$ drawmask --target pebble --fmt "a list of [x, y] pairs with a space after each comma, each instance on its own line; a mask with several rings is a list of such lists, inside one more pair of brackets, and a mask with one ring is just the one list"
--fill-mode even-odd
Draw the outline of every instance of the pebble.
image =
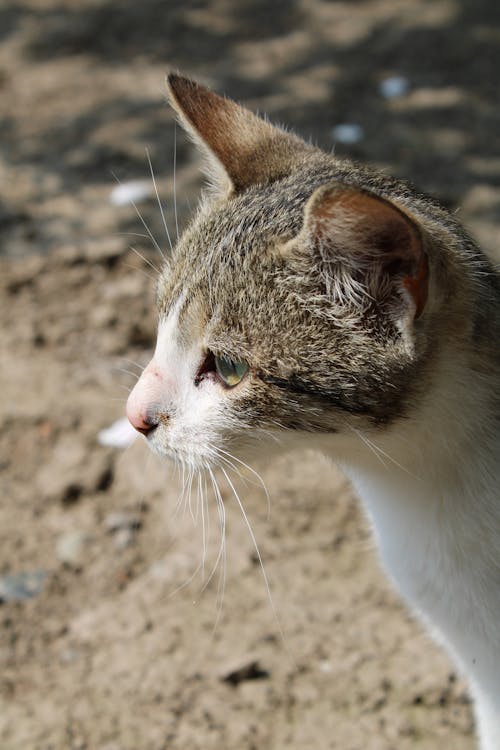
[[24, 601], [35, 597], [40, 594], [44, 586], [48, 573], [42, 570], [35, 571], [18, 573], [14, 574], [7, 574], [0, 577], [0, 602]]
[[129, 528], [122, 528], [113, 535], [113, 539], [115, 547], [119, 550], [124, 549], [130, 546], [134, 541], [135, 535], [133, 531]]
[[410, 86], [409, 80], [405, 77], [396, 75], [385, 78], [379, 83], [379, 93], [385, 98], [389, 99], [401, 97], [408, 93]]
[[86, 531], [77, 530], [61, 535], [57, 541], [56, 546], [56, 556], [63, 564], [77, 568], [81, 567], [85, 560], [87, 547], [91, 537]]
[[364, 131], [361, 125], [354, 123], [343, 123], [335, 126], [331, 131], [331, 135], [336, 142], [347, 144], [354, 144], [362, 140], [364, 136]]

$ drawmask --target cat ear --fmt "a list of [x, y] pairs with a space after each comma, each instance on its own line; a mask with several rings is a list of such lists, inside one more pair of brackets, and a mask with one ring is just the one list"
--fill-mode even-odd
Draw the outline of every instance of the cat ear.
[[287, 174], [302, 152], [314, 149], [299, 138], [276, 127], [230, 99], [225, 98], [203, 87], [195, 82], [172, 73], [168, 77], [168, 90], [170, 102], [178, 114], [183, 125], [207, 157], [209, 177], [218, 189], [223, 191], [240, 192], [252, 185], [269, 183]]
[[402, 316], [416, 320], [422, 313], [426, 304], [428, 289], [428, 262], [421, 233], [416, 222], [401, 209], [390, 201], [358, 188], [336, 185], [327, 185], [316, 190], [306, 205], [304, 223], [300, 236], [317, 254], [327, 285], [338, 298], [365, 305], [372, 300], [381, 309], [387, 306], [401, 314], [401, 304], [405, 309]]

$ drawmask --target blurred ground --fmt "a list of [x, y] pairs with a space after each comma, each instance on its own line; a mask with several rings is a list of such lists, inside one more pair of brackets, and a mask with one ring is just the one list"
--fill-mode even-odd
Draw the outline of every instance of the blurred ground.
[[[139, 441], [125, 452], [99, 446], [96, 433], [121, 415], [137, 366], [146, 362], [154, 342], [154, 271], [129, 248], [132, 243], [155, 266], [159, 261], [133, 208], [109, 202], [116, 180], [149, 180], [148, 148], [173, 236], [175, 232], [173, 166], [176, 139], [176, 197], [179, 226], [184, 225], [201, 185], [196, 154], [174, 124], [164, 100], [164, 76], [171, 67], [184, 71], [332, 148], [332, 129], [341, 124], [358, 125], [359, 141], [335, 149], [408, 178], [456, 210], [487, 251], [496, 253], [500, 229], [500, 115], [497, 104], [500, 5], [493, 0], [435, 0], [325, 2], [321, 0], [184, 1], [4, 0], [0, 6], [0, 226], [1, 401], [0, 602], [0, 749], [5, 750], [242, 750], [316, 747], [343, 750], [472, 749], [472, 719], [464, 688], [447, 661], [404, 610], [379, 571], [370, 536], [345, 481], [316, 455], [294, 455], [260, 468], [272, 498], [269, 519], [264, 492], [249, 482], [242, 494], [258, 540], [284, 635], [283, 641], [247, 529], [228, 489], [223, 490], [228, 515], [226, 580], [208, 576], [218, 553], [217, 521], [214, 509], [204, 572], [200, 524], [188, 512], [174, 513], [182, 484], [170, 467], [158, 463]], [[139, 206], [153, 233], [166, 249], [158, 207], [153, 196]], [[38, 595], [22, 601], [7, 601], [6, 581], [20, 594], [23, 573], [33, 573]], [[381, 93], [381, 82], [402, 75], [408, 89], [389, 99]]]

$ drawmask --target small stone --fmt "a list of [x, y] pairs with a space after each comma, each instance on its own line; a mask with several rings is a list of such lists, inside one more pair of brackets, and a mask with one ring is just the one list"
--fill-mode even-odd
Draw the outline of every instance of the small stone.
[[40, 594], [43, 588], [47, 576], [47, 572], [42, 570], [37, 570], [30, 572], [25, 572], [0, 576], [0, 602], [23, 601], [33, 598]]
[[355, 144], [362, 140], [364, 136], [363, 128], [358, 123], [342, 123], [331, 129], [331, 134], [335, 142], [346, 144]]
[[134, 532], [129, 528], [121, 528], [114, 534], [113, 539], [115, 547], [120, 550], [129, 547], [133, 543], [135, 536]]
[[396, 75], [385, 78], [380, 82], [379, 87], [380, 94], [385, 98], [390, 99], [401, 97], [408, 93], [410, 86], [408, 79], [405, 77]]
[[56, 557], [64, 564], [74, 568], [80, 568], [84, 563], [86, 555], [86, 549], [92, 537], [86, 532], [80, 530], [76, 530], [62, 535], [58, 540], [56, 546]]

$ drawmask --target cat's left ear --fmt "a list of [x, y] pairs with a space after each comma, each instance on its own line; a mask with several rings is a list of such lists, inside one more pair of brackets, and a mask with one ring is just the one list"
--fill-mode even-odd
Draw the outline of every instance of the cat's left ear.
[[315, 150], [298, 137], [275, 126], [234, 101], [221, 96], [193, 81], [172, 73], [167, 77], [170, 102], [180, 118], [182, 124], [198, 146], [206, 158], [207, 175], [218, 192], [227, 193], [238, 193], [253, 185], [270, 183], [289, 173], [304, 151]]
[[327, 286], [339, 300], [367, 306], [372, 302], [381, 310], [388, 308], [406, 320], [419, 318], [425, 309], [428, 291], [428, 261], [421, 232], [415, 220], [402, 209], [390, 201], [358, 188], [339, 184], [322, 186], [314, 192], [306, 205], [303, 228], [296, 242], [314, 253], [318, 267], [322, 270]]

